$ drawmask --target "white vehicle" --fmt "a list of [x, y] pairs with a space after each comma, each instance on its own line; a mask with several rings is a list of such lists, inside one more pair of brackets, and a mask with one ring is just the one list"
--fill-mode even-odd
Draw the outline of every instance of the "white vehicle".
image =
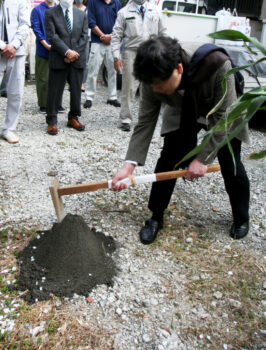
[[182, 0], [180, 1], [176, 0], [177, 1], [172, 0], [158, 0], [157, 5], [163, 10], [173, 11], [178, 12], [195, 13], [202, 14], [206, 14], [207, 12], [207, 6], [204, 0]]

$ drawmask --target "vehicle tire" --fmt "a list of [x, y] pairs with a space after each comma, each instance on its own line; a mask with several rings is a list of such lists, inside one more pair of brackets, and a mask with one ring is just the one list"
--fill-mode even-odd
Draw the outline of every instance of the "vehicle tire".
[[[102, 75], [103, 81], [106, 87], [107, 85], [108, 87], [108, 77], [107, 70], [105, 66], [105, 65], [103, 66]], [[117, 72], [117, 90], [121, 90], [122, 86], [122, 74], [118, 74]]]

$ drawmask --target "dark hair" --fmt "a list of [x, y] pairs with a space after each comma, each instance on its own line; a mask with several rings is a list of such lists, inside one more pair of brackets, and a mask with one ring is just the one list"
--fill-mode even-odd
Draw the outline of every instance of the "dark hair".
[[182, 49], [180, 45], [176, 39], [171, 38], [167, 36], [153, 36], [142, 44], [141, 44], [138, 50], [134, 63], [134, 75], [136, 79], [140, 81], [148, 84], [152, 84], [156, 79], [165, 80], [169, 79], [177, 65], [182, 62]]

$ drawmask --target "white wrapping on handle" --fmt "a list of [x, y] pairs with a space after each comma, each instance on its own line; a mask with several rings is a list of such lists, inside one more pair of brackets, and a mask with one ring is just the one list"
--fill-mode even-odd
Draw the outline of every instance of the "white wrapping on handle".
[[[142, 184], [146, 183], [155, 182], [156, 180], [156, 175], [154, 174], [147, 174], [149, 175], [144, 175], [133, 177], [134, 179], [135, 184]], [[132, 181], [130, 178], [126, 178], [117, 182], [118, 185], [122, 183], [125, 183], [129, 188], [132, 184], [133, 185]], [[111, 189], [112, 187], [112, 180], [108, 180], [108, 188]]]

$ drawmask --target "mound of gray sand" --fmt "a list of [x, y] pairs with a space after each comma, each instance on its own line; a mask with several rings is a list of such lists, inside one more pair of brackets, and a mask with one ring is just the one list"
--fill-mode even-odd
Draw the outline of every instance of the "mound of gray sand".
[[29, 290], [24, 296], [24, 299], [30, 303], [49, 299], [51, 293], [57, 296], [64, 297], [70, 297], [75, 293], [81, 295], [88, 296], [89, 292], [97, 285], [101, 284], [112, 285], [112, 279], [116, 272], [115, 264], [110, 255], [115, 249], [115, 244], [112, 237], [107, 237], [101, 233], [97, 233], [89, 229], [82, 217], [80, 216], [68, 214], [61, 223], [55, 224], [52, 229], [37, 235], [24, 250], [20, 252], [18, 258], [20, 266], [20, 273], [18, 277], [18, 290]]

